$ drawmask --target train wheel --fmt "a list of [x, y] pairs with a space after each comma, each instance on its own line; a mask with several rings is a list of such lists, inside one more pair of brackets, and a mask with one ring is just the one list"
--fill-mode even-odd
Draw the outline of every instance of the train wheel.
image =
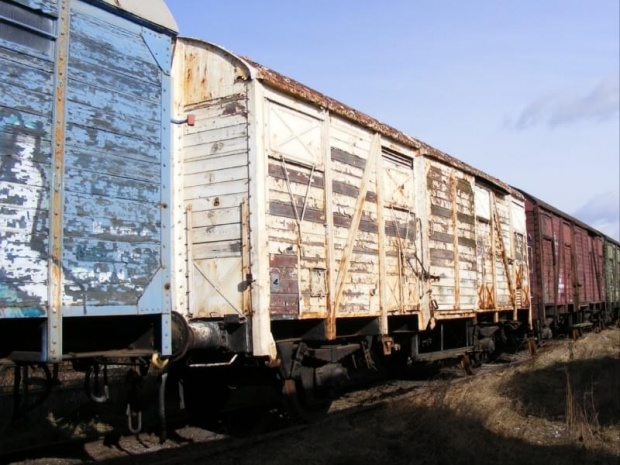
[[312, 422], [325, 415], [329, 409], [333, 400], [329, 391], [325, 392], [319, 392], [315, 389], [303, 387], [301, 380], [285, 379], [283, 387], [283, 398], [286, 410], [293, 418], [307, 422]]

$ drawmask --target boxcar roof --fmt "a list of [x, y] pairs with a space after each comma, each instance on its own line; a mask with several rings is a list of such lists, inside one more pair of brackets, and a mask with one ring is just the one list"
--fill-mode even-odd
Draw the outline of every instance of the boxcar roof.
[[200, 43], [219, 50], [247, 67], [248, 74], [268, 86], [328, 110], [335, 114], [367, 128], [413, 149], [419, 149], [420, 153], [443, 162], [470, 174], [514, 196], [519, 199], [523, 200], [521, 193], [507, 184], [492, 176], [388, 125], [385, 124], [370, 116], [306, 86], [267, 67], [256, 62], [249, 57], [239, 56], [216, 44], [199, 39], [183, 37], [179, 39], [189, 42]]
[[237, 57], [248, 64], [253, 69], [252, 76], [269, 86], [324, 108], [331, 112], [354, 122], [371, 130], [375, 131], [408, 147], [419, 149], [422, 154], [434, 158], [488, 182], [522, 200], [521, 193], [500, 180], [429, 145], [373, 118], [334, 99], [310, 88], [269, 68], [258, 63], [247, 57]]
[[102, 0], [104, 2], [129, 13], [147, 21], [155, 24], [171, 31], [178, 32], [178, 27], [176, 22], [166, 4], [164, 0]]
[[[514, 188], [521, 192], [524, 197], [528, 199], [535, 204], [567, 220], [572, 222], [581, 227], [599, 236], [603, 237], [607, 237], [606, 235], [589, 225], [545, 202], [532, 195], [521, 189]], [[610, 237], [609, 239], [613, 241]]]

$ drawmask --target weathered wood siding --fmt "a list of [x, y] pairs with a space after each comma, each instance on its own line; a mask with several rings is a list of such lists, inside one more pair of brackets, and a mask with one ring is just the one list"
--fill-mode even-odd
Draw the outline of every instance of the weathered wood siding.
[[[188, 264], [175, 265], [178, 295], [175, 307], [193, 317], [214, 317], [235, 312], [252, 314], [253, 340], [263, 354], [271, 351], [269, 325], [272, 320], [327, 319], [327, 338], [337, 337], [337, 318], [378, 317], [382, 332], [387, 334], [391, 315], [408, 315], [424, 329], [440, 318], [473, 318], [481, 308], [485, 311], [526, 309], [530, 306], [524, 206], [505, 193], [492, 192], [493, 221], [487, 220], [486, 232], [476, 219], [476, 174], [434, 154], [426, 155], [397, 139], [381, 135], [349, 118], [333, 113], [285, 89], [292, 82], [279, 75], [281, 86], [270, 83], [264, 68], [212, 45], [185, 38], [177, 44], [175, 66], [180, 103], [176, 107], [179, 117], [193, 112], [198, 119], [195, 127], [178, 130], [176, 193], [181, 202], [175, 202], [176, 257], [188, 256]], [[488, 307], [480, 307], [480, 290], [478, 234], [485, 234], [487, 263], [494, 300]], [[251, 285], [242, 271], [248, 262], [250, 256]], [[249, 308], [243, 294], [250, 285], [252, 299]], [[189, 278], [188, 293], [182, 290]], [[250, 220], [243, 214], [246, 204]]]
[[431, 274], [438, 278], [433, 281], [432, 298], [437, 304], [437, 310], [473, 311], [476, 309], [477, 281], [476, 242], [473, 178], [458, 170], [430, 159], [427, 170], [427, 193], [429, 204], [429, 238], [428, 247], [430, 252]]
[[531, 291], [529, 258], [525, 203], [512, 197], [511, 202], [512, 245], [513, 251], [513, 258], [512, 269], [514, 278], [514, 282], [515, 303], [517, 308], [522, 309], [530, 308], [531, 302]]
[[[487, 221], [477, 221], [475, 189], [480, 189], [472, 175], [431, 158], [425, 159], [423, 174], [414, 171], [415, 152], [385, 140], [380, 141], [380, 154], [373, 155], [373, 135], [370, 131], [269, 89], [265, 103], [265, 137], [268, 160], [268, 239], [270, 274], [270, 310], [272, 318], [322, 318], [328, 316], [332, 305], [336, 317], [423, 314], [423, 327], [429, 320], [428, 306], [448, 315], [473, 315], [479, 311], [529, 309], [529, 281], [524, 205], [509, 195], [487, 191]], [[420, 211], [416, 192], [422, 192], [426, 211]], [[359, 213], [359, 226], [354, 224]]]
[[[416, 221], [412, 151], [400, 148], [400, 152], [385, 147], [372, 155], [373, 134], [347, 121], [327, 115], [319, 110], [274, 92], [269, 94], [265, 104], [265, 111], [268, 164], [268, 242], [270, 262], [270, 310], [273, 318], [315, 318], [328, 316], [331, 305], [336, 305], [336, 316], [378, 316], [381, 312], [381, 298], [387, 314], [410, 313], [419, 308], [419, 299], [423, 291], [414, 272], [420, 267], [413, 254], [420, 245], [419, 226]], [[378, 190], [381, 185], [383, 202], [383, 219], [379, 221]], [[385, 278], [380, 280], [380, 260], [384, 260]], [[357, 211], [360, 217], [358, 225], [353, 224]], [[333, 289], [333, 304], [329, 299], [329, 288]], [[362, 185], [366, 177], [366, 189], [362, 192]], [[381, 259], [380, 242], [384, 248]]]
[[107, 306], [136, 304], [153, 278], [161, 263], [162, 231], [162, 186], [168, 183], [162, 176], [162, 167], [169, 153], [162, 153], [162, 126], [167, 126], [169, 121], [162, 121], [162, 105], [169, 105], [168, 95], [162, 95], [162, 72], [143, 36], [143, 28], [84, 4], [77, 4], [71, 19], [66, 112], [67, 116], [65, 168], [63, 266], [65, 277], [63, 304], [67, 306]]
[[[546, 313], [553, 315], [556, 306], [560, 313], [576, 310], [580, 307], [602, 304], [605, 300], [606, 292], [605, 260], [603, 256], [603, 238], [598, 234], [581, 223], [534, 198], [526, 197], [526, 204], [528, 219], [527, 228], [534, 241], [532, 254], [533, 302], [537, 317], [542, 319], [547, 317]], [[551, 309], [550, 313], [544, 310]]]
[[405, 314], [420, 310], [422, 297], [425, 291], [425, 282], [422, 277], [424, 272], [422, 250], [423, 252], [422, 224], [417, 213], [415, 189], [416, 181], [413, 165], [413, 153], [399, 152], [384, 149], [382, 153], [383, 179], [384, 226], [385, 234], [383, 241], [385, 249], [385, 304], [388, 315]]
[[593, 294], [592, 303], [601, 303], [605, 302], [606, 294], [606, 282], [604, 272], [605, 261], [604, 260], [603, 239], [601, 235], [590, 234], [589, 238], [591, 246], [590, 245], [591, 255], [590, 264], [594, 278]]
[[271, 100], [266, 100], [264, 105], [265, 131], [264, 135], [268, 159], [267, 195], [268, 209], [267, 225], [270, 278], [270, 310], [273, 315], [297, 315], [302, 311], [326, 315], [326, 275], [324, 191], [325, 177], [325, 164], [322, 151], [322, 115], [312, 107], [298, 104], [291, 108]]
[[178, 157], [176, 181], [179, 185], [175, 223], [184, 225], [176, 231], [178, 255], [188, 260], [179, 260], [176, 268], [179, 289], [188, 289], [189, 300], [183, 292], [177, 292], [176, 307], [178, 311], [186, 311], [194, 318], [216, 317], [250, 311], [242, 298], [247, 286], [243, 286], [243, 228], [248, 196], [248, 130], [247, 87], [245, 81], [236, 79], [235, 65], [224, 55], [209, 47], [188, 41], [179, 41], [177, 45], [175, 60], [175, 77], [177, 81], [177, 111], [181, 114], [193, 114], [196, 120], [194, 126], [183, 125], [178, 130]]
[[504, 193], [499, 193], [484, 185], [475, 185], [476, 211], [476, 228], [478, 279], [477, 290], [478, 308], [483, 311], [496, 310], [526, 309], [530, 307], [531, 292], [529, 280], [528, 253], [525, 206], [522, 201]]
[[607, 300], [610, 304], [612, 308], [616, 308], [620, 306], [620, 244], [605, 239], [604, 244], [605, 266], [606, 289], [607, 293]]
[[[161, 313], [169, 310], [163, 291], [164, 272], [158, 274], [167, 249], [166, 221], [162, 205], [167, 202], [169, 183], [165, 176], [168, 157], [169, 91], [166, 87], [172, 38], [83, 2], [73, 1], [70, 10], [66, 70], [57, 79], [64, 80], [62, 92], [55, 91], [54, 62], [58, 42], [37, 34], [0, 36], [0, 171], [1, 213], [0, 316], [24, 316], [43, 315], [48, 305], [48, 288], [50, 237], [50, 218], [61, 218], [57, 241], [60, 246], [60, 301], [65, 315]], [[53, 36], [58, 34], [56, 20], [58, 2], [49, 0], [22, 0], [0, 3], [17, 20], [30, 22]], [[55, 157], [59, 171], [52, 180], [52, 140], [65, 148]], [[161, 279], [155, 285], [158, 289], [145, 297], [157, 274]], [[61, 200], [56, 208], [51, 206], [52, 195]], [[51, 129], [56, 124], [55, 140]]]
[[[0, 318], [44, 316], [47, 310], [48, 295], [47, 291], [48, 273], [47, 252], [48, 248], [49, 188], [51, 165], [52, 120], [53, 102], [54, 41], [25, 31], [21, 32], [16, 27], [3, 23], [0, 38], [0, 263]], [[44, 16], [37, 8], [51, 14], [56, 14], [56, 1], [37, 2], [24, 0], [21, 4], [36, 10], [24, 9], [13, 3], [4, 2], [0, 5], [8, 16], [17, 15], [23, 22], [39, 24], [40, 30], [54, 34], [56, 20], [54, 16]]]
[[587, 265], [589, 252], [587, 231], [583, 228], [576, 225], [573, 231], [574, 249], [573, 278], [574, 292], [575, 298], [578, 298], [579, 303], [588, 302], [592, 291], [593, 277], [590, 269]]

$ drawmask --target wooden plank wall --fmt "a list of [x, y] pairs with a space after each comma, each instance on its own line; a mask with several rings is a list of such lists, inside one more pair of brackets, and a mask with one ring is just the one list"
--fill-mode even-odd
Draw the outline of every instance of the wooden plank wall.
[[[330, 129], [333, 188], [334, 247], [337, 269], [341, 270], [341, 262], [349, 240], [351, 222], [360, 196], [365, 196], [361, 219], [349, 263], [349, 273], [343, 293], [343, 297], [337, 310], [337, 315], [380, 315], [380, 296], [378, 279], [379, 273], [378, 246], [379, 236], [377, 220], [377, 186], [376, 173], [372, 173], [374, 166], [368, 166], [373, 135], [368, 131], [363, 131], [346, 121], [333, 117]], [[371, 170], [368, 190], [365, 194], [358, 189], [366, 169]]]
[[620, 302], [620, 246], [617, 245], [605, 239], [604, 244], [605, 266], [606, 287], [607, 295], [607, 302], [614, 303]]
[[175, 85], [175, 111], [179, 120], [193, 114], [195, 125], [179, 125], [174, 128], [176, 161], [174, 171], [175, 193], [174, 217], [175, 231], [175, 307], [189, 318], [221, 317], [227, 315], [247, 315], [251, 312], [247, 278], [249, 274], [248, 252], [248, 191], [250, 181], [248, 155], [248, 86], [246, 68], [228, 53], [208, 43], [191, 39], [177, 39], [172, 74]]
[[[319, 123], [321, 115], [310, 108], [289, 102], [290, 108], [281, 109], [281, 96], [277, 104], [271, 101], [269, 112], [271, 119], [288, 118], [286, 126], [267, 130], [270, 143], [268, 191], [269, 205], [269, 236], [271, 315], [275, 318], [314, 318], [327, 317], [328, 267], [327, 263], [329, 234], [326, 230], [327, 212], [332, 211], [333, 227], [330, 233], [333, 239], [334, 263], [331, 280], [344, 279], [342, 294], [337, 311], [338, 316], [376, 316], [380, 314], [379, 249], [379, 228], [377, 206], [377, 174], [375, 166], [367, 166], [370, 155], [372, 134], [346, 121], [332, 117], [325, 123]], [[386, 198], [395, 199], [398, 195], [394, 188], [407, 189], [406, 202], [388, 200], [384, 208], [384, 237], [386, 272], [385, 305], [389, 313], [411, 312], [417, 309], [422, 291], [408, 261], [414, 259], [412, 252], [417, 234], [414, 208], [412, 154], [408, 154], [409, 168], [398, 167], [384, 157], [382, 173]], [[313, 131], [313, 124], [329, 124], [328, 160], [324, 159], [324, 152], [314, 152], [318, 141], [307, 135]], [[331, 166], [331, 205], [326, 206], [325, 166]], [[358, 230], [351, 240], [352, 221], [360, 204], [361, 216]], [[366, 169], [370, 170], [367, 192], [359, 192]], [[352, 240], [353, 244], [347, 265], [343, 264], [344, 254]], [[301, 248], [297, 219], [305, 208], [301, 225]], [[405, 185], [395, 187], [394, 182], [400, 176]], [[295, 107], [304, 117], [293, 113]], [[297, 139], [297, 145], [289, 144], [292, 139]], [[399, 249], [404, 249], [405, 256], [401, 257]], [[295, 132], [306, 136], [303, 141]], [[286, 140], [288, 148], [279, 144]]]
[[[266, 103], [266, 136], [268, 148], [268, 222], [270, 269], [270, 311], [273, 318], [322, 318], [328, 315], [328, 247], [331, 233], [334, 252], [333, 280], [336, 284], [344, 276], [342, 296], [337, 309], [337, 316], [379, 316], [382, 302], [388, 315], [409, 314], [420, 310], [421, 298], [430, 288], [440, 311], [472, 315], [479, 307], [480, 266], [484, 265], [489, 288], [493, 295], [488, 309], [514, 310], [510, 290], [511, 285], [521, 308], [529, 308], [529, 293], [524, 208], [513, 211], [511, 196], [493, 193], [488, 209], [494, 208], [504, 244], [508, 273], [499, 250], [499, 241], [490, 221], [476, 222], [474, 177], [434, 159], [426, 159], [426, 174], [413, 175], [413, 151], [397, 146], [393, 151], [384, 140], [378, 171], [371, 165], [367, 192], [360, 192], [371, 151], [372, 133], [350, 122], [324, 115], [316, 109], [272, 92]], [[420, 183], [426, 187], [427, 202], [426, 223], [421, 225], [414, 192]], [[329, 125], [328, 160], [324, 158], [325, 151], [318, 150], [324, 125]], [[351, 240], [350, 233], [356, 208], [362, 208], [359, 229]], [[512, 215], [520, 215], [521, 232], [516, 234], [512, 225]], [[432, 283], [422, 279], [424, 270], [440, 278]], [[325, 186], [325, 166], [331, 167], [331, 186]], [[378, 212], [378, 187], [382, 189], [383, 213]], [[352, 250], [343, 269], [343, 255], [352, 240]], [[334, 228], [328, 233], [326, 226], [330, 209]], [[481, 243], [486, 260], [480, 260], [478, 247]], [[305, 210], [300, 232], [298, 222], [305, 203]], [[424, 239], [420, 226], [430, 228]], [[516, 280], [517, 268], [521, 274], [518, 290]], [[326, 205], [327, 189], [332, 203]], [[379, 234], [380, 215], [384, 230]], [[385, 252], [381, 259], [380, 242]], [[419, 263], [427, 260], [425, 270]], [[377, 279], [384, 273], [384, 283]], [[384, 270], [379, 270], [382, 259]]]
[[142, 28], [120, 21], [114, 16], [86, 6], [72, 13], [71, 20], [67, 98], [67, 116], [65, 170], [63, 264], [65, 282], [63, 304], [67, 306], [84, 305], [127, 305], [136, 303], [160, 265], [162, 216], [161, 209], [161, 158], [162, 106], [167, 104], [162, 94], [162, 73], [141, 35]]
[[427, 177], [427, 191], [429, 199], [429, 244], [431, 267], [431, 273], [440, 278], [432, 284], [432, 296], [437, 302], [439, 310], [473, 311], [476, 307], [477, 299], [477, 267], [474, 198], [472, 177], [439, 162], [429, 161]]
[[587, 253], [588, 249], [587, 245], [587, 233], [584, 229], [577, 225], [574, 225], [574, 251], [575, 263], [573, 267], [574, 274], [573, 281], [578, 287], [577, 291], [580, 304], [583, 304], [589, 301], [588, 295], [592, 285], [592, 277], [587, 266]]
[[[47, 306], [49, 206], [50, 202], [49, 188], [50, 184], [53, 96], [53, 40], [22, 29], [18, 30], [9, 24], [3, 22], [0, 37], [0, 244], [0, 318], [45, 316]], [[57, 11], [56, 2], [51, 0], [21, 0], [21, 4], [56, 15]], [[49, 32], [53, 32], [55, 19], [47, 19]], [[30, 11], [30, 16], [36, 20], [40, 14]], [[18, 5], [7, 5], [19, 9]]]
[[[512, 301], [510, 295], [509, 279], [514, 280], [513, 273], [510, 265], [507, 273], [504, 262], [499, 253], [495, 253], [495, 268], [496, 308], [503, 309], [508, 309], [512, 308]], [[511, 230], [510, 203], [511, 199], [508, 196], [494, 195], [495, 207], [496, 209], [503, 241], [503, 245], [509, 265], [513, 260], [512, 237]], [[497, 250], [500, 250], [499, 240], [496, 236], [495, 240]]]
[[239, 93], [211, 100], [199, 108], [189, 110], [196, 116], [196, 125], [185, 127], [183, 141], [183, 193], [189, 229], [186, 246], [190, 254], [190, 268], [192, 300], [192, 312], [197, 318], [235, 313], [243, 307], [242, 296], [239, 286], [242, 280], [242, 204], [248, 199], [248, 181], [247, 99], [245, 93]]
[[594, 278], [595, 278], [594, 293], [593, 303], [601, 303], [605, 301], [606, 289], [606, 283], [604, 273], [603, 240], [601, 236], [589, 235], [592, 246], [591, 247], [592, 253], [591, 260]]

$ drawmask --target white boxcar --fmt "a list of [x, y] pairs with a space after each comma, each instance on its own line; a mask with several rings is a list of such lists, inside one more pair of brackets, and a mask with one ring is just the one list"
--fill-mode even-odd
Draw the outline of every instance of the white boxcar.
[[235, 348], [253, 355], [276, 359], [281, 340], [334, 341], [361, 335], [379, 335], [388, 353], [392, 344], [406, 345], [414, 357], [472, 347], [487, 336], [476, 330], [483, 323], [511, 322], [526, 328], [530, 321], [524, 203], [521, 195], [505, 184], [374, 119], [264, 67], [209, 43], [191, 39], [178, 39], [173, 66], [176, 117], [195, 114], [196, 125], [178, 127], [174, 136], [174, 307], [193, 324], [217, 323], [221, 338], [202, 347]]

